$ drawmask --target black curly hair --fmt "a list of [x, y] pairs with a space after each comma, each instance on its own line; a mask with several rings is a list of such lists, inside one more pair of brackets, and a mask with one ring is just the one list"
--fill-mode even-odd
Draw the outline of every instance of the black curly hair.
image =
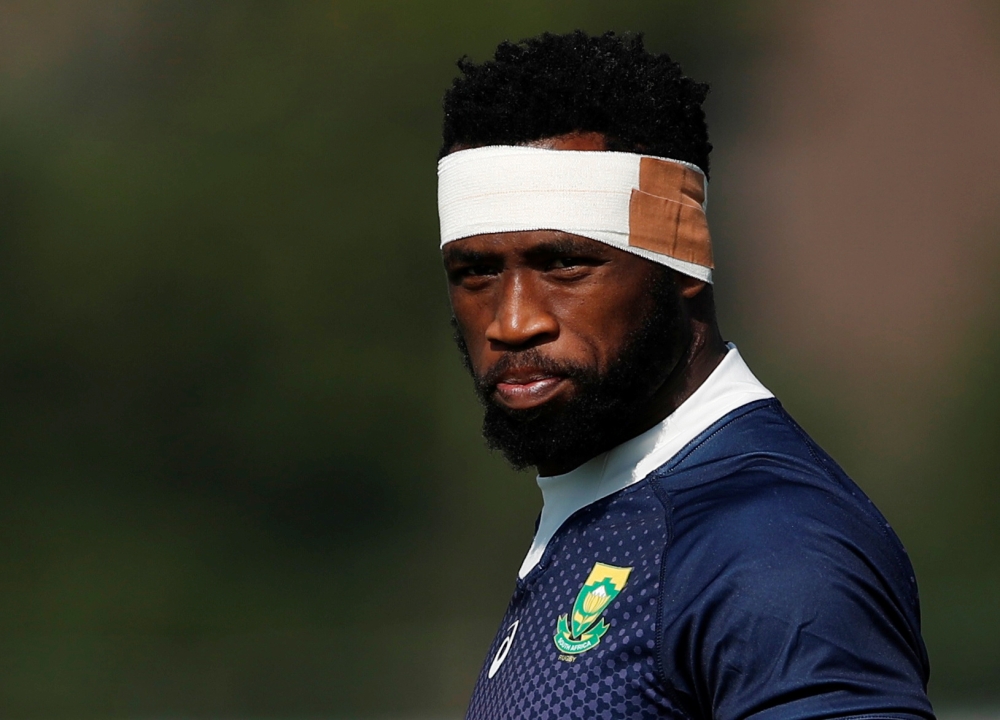
[[703, 107], [709, 86], [684, 76], [679, 65], [664, 54], [652, 54], [645, 49], [642, 34], [632, 34], [591, 36], [579, 30], [565, 35], [547, 34], [517, 42], [503, 42], [497, 47], [494, 58], [478, 65], [464, 56], [457, 64], [462, 73], [444, 96], [443, 156], [459, 146], [517, 144], [574, 132], [597, 132], [606, 136], [609, 149], [666, 157], [693, 163], [708, 174], [710, 146]]

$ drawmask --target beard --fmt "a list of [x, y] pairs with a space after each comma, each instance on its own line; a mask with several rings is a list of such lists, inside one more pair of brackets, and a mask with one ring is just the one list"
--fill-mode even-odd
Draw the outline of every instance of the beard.
[[[466, 368], [473, 376], [476, 393], [485, 410], [482, 431], [489, 448], [499, 452], [517, 470], [542, 464], [558, 467], [574, 467], [632, 437], [635, 419], [647, 406], [652, 396], [665, 380], [690, 342], [690, 332], [681, 321], [681, 302], [672, 273], [664, 267], [655, 277], [650, 289], [650, 307], [626, 338], [621, 349], [603, 372], [596, 368], [547, 358], [537, 347], [505, 353], [482, 377], [475, 373], [467, 346], [454, 317], [455, 338]], [[495, 385], [506, 372], [521, 367], [531, 367], [572, 380], [577, 391], [566, 401], [553, 400], [535, 408], [512, 410], [494, 400]]]

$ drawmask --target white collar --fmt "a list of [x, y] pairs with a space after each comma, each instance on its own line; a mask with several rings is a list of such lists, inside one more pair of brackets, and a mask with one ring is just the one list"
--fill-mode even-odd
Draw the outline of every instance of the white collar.
[[774, 396], [755, 377], [745, 363], [734, 345], [728, 344], [729, 350], [720, 363], [704, 382], [670, 415], [651, 429], [595, 457], [568, 473], [554, 476], [538, 476], [537, 482], [542, 492], [544, 504], [535, 537], [519, 571], [519, 577], [523, 578], [540, 560], [547, 544], [565, 521], [575, 512], [600, 499], [643, 479], [651, 472], [664, 464], [699, 434], [728, 413], [746, 404]]

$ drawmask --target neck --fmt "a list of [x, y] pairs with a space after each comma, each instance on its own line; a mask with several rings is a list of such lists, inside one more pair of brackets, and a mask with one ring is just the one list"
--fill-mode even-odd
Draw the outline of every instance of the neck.
[[672, 413], [700, 387], [719, 364], [727, 352], [727, 346], [722, 338], [715, 321], [708, 323], [693, 322], [692, 341], [687, 350], [668, 377], [654, 395], [646, 412], [642, 414], [630, 436], [638, 435], [659, 423]]

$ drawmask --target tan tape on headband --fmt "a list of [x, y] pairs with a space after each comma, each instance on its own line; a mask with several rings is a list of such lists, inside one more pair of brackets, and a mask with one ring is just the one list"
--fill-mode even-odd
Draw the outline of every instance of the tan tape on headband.
[[648, 250], [702, 266], [714, 268], [710, 234], [703, 206], [705, 196], [703, 175], [681, 164], [650, 157], [641, 157], [639, 172], [639, 188], [632, 190], [629, 208], [629, 245]]

